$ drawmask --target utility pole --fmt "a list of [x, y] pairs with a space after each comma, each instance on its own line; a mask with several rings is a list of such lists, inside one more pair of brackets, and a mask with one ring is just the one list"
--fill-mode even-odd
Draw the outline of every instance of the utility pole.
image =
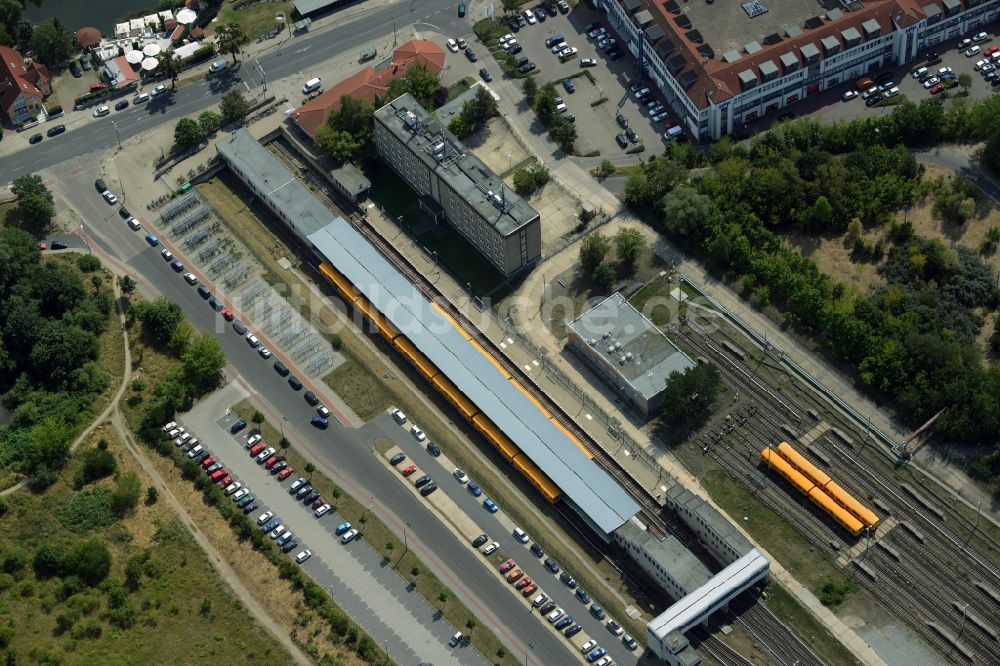
[[977, 513], [975, 525], [962, 546], [967, 546], [973, 535], [977, 530], [981, 514], [981, 505], [982, 501], [980, 499], [977, 504]]

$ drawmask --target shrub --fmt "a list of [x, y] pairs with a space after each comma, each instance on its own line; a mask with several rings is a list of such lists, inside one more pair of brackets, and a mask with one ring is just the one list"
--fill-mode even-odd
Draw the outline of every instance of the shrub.
[[102, 267], [101, 261], [98, 257], [91, 254], [81, 255], [77, 260], [77, 266], [82, 272], [89, 273], [98, 270]]

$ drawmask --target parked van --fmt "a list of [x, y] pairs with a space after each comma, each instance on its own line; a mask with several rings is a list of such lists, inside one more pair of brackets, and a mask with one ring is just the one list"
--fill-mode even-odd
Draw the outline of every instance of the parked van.
[[550, 48], [556, 44], [566, 41], [565, 40], [564, 36], [560, 34], [556, 34], [548, 38], [545, 42], [546, 47]]
[[519, 541], [524, 544], [527, 544], [530, 540], [527, 534], [519, 527], [515, 527], [513, 530], [513, 536]]
[[215, 73], [222, 72], [228, 68], [228, 61], [224, 59], [221, 59], [214, 62], [210, 65], [210, 72]]
[[668, 129], [664, 134], [664, 139], [668, 141], [672, 140], [677, 139], [683, 136], [683, 131], [680, 126], [675, 126]]
[[304, 85], [302, 89], [303, 94], [307, 95], [320, 89], [321, 87], [321, 79], [317, 77], [307, 81]]

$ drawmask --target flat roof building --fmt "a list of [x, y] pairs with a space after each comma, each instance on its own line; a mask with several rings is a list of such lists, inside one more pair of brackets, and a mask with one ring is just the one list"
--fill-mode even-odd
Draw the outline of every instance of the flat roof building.
[[780, 114], [781, 110], [806, 98], [834, 88], [851, 89], [858, 80], [881, 69], [913, 61], [938, 44], [979, 30], [1000, 16], [1000, 2], [990, 0], [842, 0], [838, 3], [797, 0], [742, 0], [735, 2], [686, 3], [676, 0], [594, 0], [620, 37], [619, 42], [640, 60], [646, 74], [660, 88], [691, 134], [698, 138], [713, 139], [738, 132], [761, 117]]
[[614, 538], [630, 557], [675, 600], [680, 599], [708, 582], [712, 576], [706, 566], [687, 548], [677, 539], [670, 535], [661, 540], [650, 534], [636, 518], [632, 518], [615, 531]]
[[701, 542], [725, 565], [731, 564], [754, 548], [749, 540], [734, 526], [730, 520], [718, 512], [712, 505], [680, 484], [676, 484], [668, 490], [666, 498], [668, 503], [687, 526], [695, 532]]
[[659, 407], [668, 376], [674, 371], [682, 372], [694, 365], [693, 361], [679, 349], [647, 318], [616, 292], [572, 321], [567, 328], [569, 346], [577, 353], [612, 387], [630, 401], [645, 415], [649, 416]]
[[540, 218], [538, 212], [512, 190], [438, 121], [429, 115], [410, 94], [405, 94], [375, 111], [375, 142], [378, 154], [419, 196], [421, 208], [435, 221], [445, 221], [454, 228], [502, 275], [508, 276], [533, 265], [541, 256]]

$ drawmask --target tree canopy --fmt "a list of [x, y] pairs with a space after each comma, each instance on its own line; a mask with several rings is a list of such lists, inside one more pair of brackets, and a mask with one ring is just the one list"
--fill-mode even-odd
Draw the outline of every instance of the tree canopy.
[[329, 115], [326, 124], [317, 129], [315, 138], [318, 145], [323, 152], [332, 158], [341, 162], [352, 162], [373, 151], [373, 121], [374, 107], [368, 100], [342, 96], [340, 108]]
[[220, 103], [220, 110], [224, 122], [228, 123], [240, 120], [245, 117], [249, 110], [249, 106], [246, 100], [240, 92], [236, 90], [231, 90], [224, 95]]
[[11, 190], [17, 200], [17, 215], [23, 223], [37, 229], [43, 229], [48, 226], [55, 214], [55, 209], [53, 197], [39, 175], [27, 174], [14, 179]]
[[61, 65], [67, 61], [73, 53], [74, 49], [73, 37], [58, 18], [50, 18], [42, 21], [35, 25], [31, 35], [30, 42], [32, 50], [38, 60], [50, 67]]
[[239, 24], [235, 22], [231, 22], [217, 32], [218, 46], [219, 52], [233, 55], [233, 65], [237, 64], [237, 55], [243, 45], [248, 43], [249, 39]]
[[666, 435], [668, 441], [675, 443], [685, 439], [705, 422], [711, 414], [724, 387], [721, 374], [715, 365], [706, 363], [689, 367], [683, 372], [673, 371], [668, 377], [661, 401], [662, 406], [659, 417], [659, 425]]

